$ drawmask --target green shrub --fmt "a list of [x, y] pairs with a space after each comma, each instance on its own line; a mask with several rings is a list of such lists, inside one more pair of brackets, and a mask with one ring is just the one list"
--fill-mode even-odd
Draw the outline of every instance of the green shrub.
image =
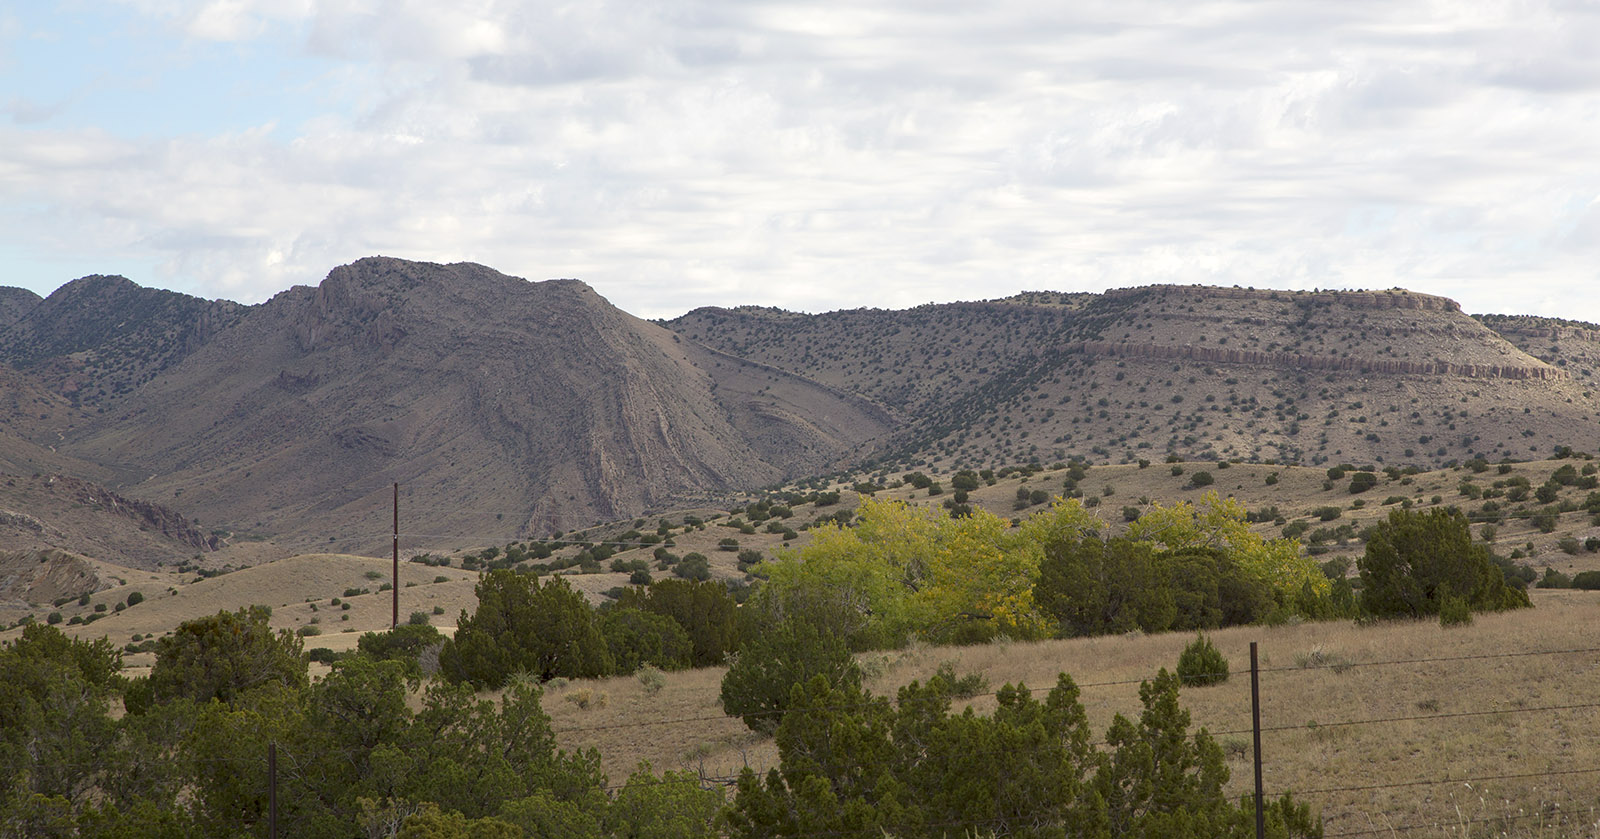
[[297, 631], [297, 634], [302, 637], [306, 637], [320, 635], [321, 631], [319, 627], [308, 625], [300, 627]]
[[1458, 596], [1449, 595], [1441, 598], [1439, 608], [1439, 618], [1440, 626], [1445, 628], [1470, 625], [1473, 619], [1470, 607], [1466, 599]]
[[1199, 687], [1223, 683], [1228, 679], [1229, 671], [1228, 662], [1207, 637], [1202, 633], [1183, 650], [1177, 665], [1177, 672], [1182, 685], [1190, 687]]
[[720, 698], [724, 712], [731, 716], [739, 716], [751, 730], [765, 734], [775, 732], [790, 704], [793, 687], [821, 676], [830, 687], [859, 691], [862, 675], [841, 634], [803, 619], [788, 619], [757, 634], [741, 650], [722, 680]]
[[52, 611], [47, 617], [47, 624], [54, 625], [61, 623], [63, 619], [62, 613], [58, 611]]
[[135, 591], [129, 593], [126, 599], [127, 605], [131, 607], [140, 603], [145, 599], [141, 592]]
[[1377, 485], [1378, 481], [1376, 474], [1365, 471], [1353, 473], [1347, 489], [1350, 494], [1357, 494], [1368, 491]]
[[430, 613], [423, 611], [412, 611], [408, 618], [408, 624], [414, 626], [422, 626], [430, 624]]
[[673, 569], [674, 574], [685, 579], [697, 581], [709, 580], [711, 576], [709, 561], [704, 555], [697, 553], [690, 553]]
[[693, 645], [687, 632], [671, 617], [637, 608], [624, 606], [611, 609], [600, 614], [598, 621], [599, 629], [611, 655], [617, 673], [626, 674], [645, 666], [662, 669], [677, 670], [687, 668], [692, 661]]
[[1590, 570], [1581, 572], [1573, 576], [1571, 583], [1572, 588], [1584, 590], [1600, 590], [1600, 571]]

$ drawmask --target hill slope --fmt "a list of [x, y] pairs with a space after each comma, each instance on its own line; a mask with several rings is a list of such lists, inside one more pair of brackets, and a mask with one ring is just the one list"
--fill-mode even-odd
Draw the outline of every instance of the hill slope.
[[[8, 320], [6, 303], [0, 301], [0, 359], [30, 373], [48, 388], [69, 398], [75, 404], [96, 405], [137, 388], [203, 345], [208, 338], [238, 318], [246, 307], [227, 301], [209, 301], [174, 292], [140, 287], [123, 277], [96, 275], [74, 280]], [[19, 311], [26, 298], [16, 297], [11, 311]]]
[[1561, 445], [1594, 448], [1600, 441], [1599, 402], [1569, 371], [1531, 356], [1442, 298], [1405, 292], [1277, 292], [1219, 288], [1158, 286], [1087, 295], [1030, 294], [1002, 301], [926, 306], [900, 312], [860, 311], [807, 315], [756, 309], [700, 309], [665, 324], [685, 337], [862, 394], [896, 411], [905, 423], [890, 440], [864, 455], [894, 466], [980, 466], [1081, 456], [1104, 462], [1156, 457], [1272, 459], [1290, 462], [1348, 461], [1432, 464], [1473, 456], [1525, 458]]
[[68, 451], [133, 476], [128, 492], [182, 506], [206, 522], [267, 531], [308, 544], [335, 542], [344, 550], [387, 545], [391, 482], [404, 485], [407, 528], [487, 539], [544, 533], [637, 514], [683, 498], [766, 484], [824, 469], [848, 449], [888, 428], [888, 420], [870, 404], [776, 369], [752, 365], [698, 346], [612, 307], [580, 281], [531, 283], [473, 264], [439, 265], [373, 257], [333, 270], [319, 288], [296, 287], [255, 308], [136, 392], [115, 402], [88, 430], [69, 437]]

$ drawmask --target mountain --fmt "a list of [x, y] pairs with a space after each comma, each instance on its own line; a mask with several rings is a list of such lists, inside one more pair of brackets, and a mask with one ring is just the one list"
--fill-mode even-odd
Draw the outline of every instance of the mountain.
[[1525, 459], [1563, 444], [1593, 450], [1600, 442], [1595, 420], [1600, 408], [1583, 372], [1539, 360], [1443, 298], [1397, 290], [1374, 292], [1292, 292], [1229, 288], [1154, 286], [1089, 295], [1029, 294], [998, 301], [925, 306], [903, 311], [861, 310], [807, 316], [765, 309], [700, 309], [663, 324], [692, 340], [871, 397], [897, 413], [902, 427], [864, 458], [891, 468], [925, 465], [948, 468], [1083, 456], [1104, 463], [1164, 457], [1433, 464], [1472, 457]]
[[78, 405], [94, 406], [138, 388], [203, 345], [207, 339], [236, 320], [247, 308], [229, 301], [209, 301], [175, 292], [144, 288], [120, 276], [93, 275], [69, 282], [47, 297], [20, 311], [27, 299], [9, 288], [10, 298], [0, 293], [0, 358]]
[[33, 292], [25, 289], [10, 287], [0, 287], [0, 332], [8, 328], [41, 302], [42, 298]]
[[527, 281], [470, 263], [443, 265], [376, 257], [333, 269], [318, 287], [294, 287], [255, 307], [144, 289], [120, 277], [83, 277], [42, 300], [11, 294], [14, 319], [0, 334], [0, 469], [18, 474], [73, 475], [198, 519], [205, 528], [307, 548], [375, 551], [388, 548], [393, 483], [401, 486], [403, 531], [454, 544], [491, 544], [720, 501], [767, 485], [850, 469], [977, 468], [1079, 457], [1102, 463], [1176, 458], [1434, 466], [1471, 457], [1529, 459], [1566, 447], [1600, 450], [1600, 407], [1591, 380], [1600, 368], [1600, 328], [1561, 321], [1464, 315], [1449, 299], [1403, 291], [1286, 292], [1233, 288], [1150, 286], [1096, 294], [1033, 292], [999, 300], [811, 314], [756, 307], [700, 309], [657, 324], [622, 313], [578, 280]]
[[473, 264], [442, 265], [373, 257], [335, 269], [318, 288], [295, 287], [246, 312], [127, 396], [113, 400], [89, 427], [69, 437], [65, 450], [124, 475], [128, 493], [178, 506], [208, 524], [342, 548], [388, 546], [391, 483], [403, 485], [406, 529], [489, 541], [568, 529], [826, 470], [848, 450], [890, 428], [889, 418], [870, 401], [688, 342], [658, 326], [622, 313], [578, 280], [528, 282]]

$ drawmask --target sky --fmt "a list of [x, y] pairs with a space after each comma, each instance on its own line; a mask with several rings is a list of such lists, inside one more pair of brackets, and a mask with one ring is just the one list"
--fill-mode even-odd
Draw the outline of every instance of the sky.
[[87, 273], [121, 274], [143, 285], [253, 304], [366, 255], [481, 263], [526, 279], [581, 278], [619, 307], [643, 317], [670, 317], [701, 305], [768, 305], [809, 312], [994, 298], [1029, 290], [1092, 291], [1165, 282], [1289, 289], [1399, 287], [1456, 298], [1468, 312], [1529, 313], [1600, 322], [1600, 8], [1594, 0], [1537, 2], [1298, 0], [1236, 2], [863, 0], [579, 0], [17, 0], [0, 4], [0, 283], [44, 293]]

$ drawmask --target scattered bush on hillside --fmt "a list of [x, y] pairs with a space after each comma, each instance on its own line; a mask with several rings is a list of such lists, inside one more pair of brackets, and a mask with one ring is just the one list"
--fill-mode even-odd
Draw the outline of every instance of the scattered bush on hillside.
[[1600, 571], [1591, 571], [1580, 572], [1573, 576], [1571, 582], [1571, 587], [1576, 589], [1589, 590], [1600, 590]]

